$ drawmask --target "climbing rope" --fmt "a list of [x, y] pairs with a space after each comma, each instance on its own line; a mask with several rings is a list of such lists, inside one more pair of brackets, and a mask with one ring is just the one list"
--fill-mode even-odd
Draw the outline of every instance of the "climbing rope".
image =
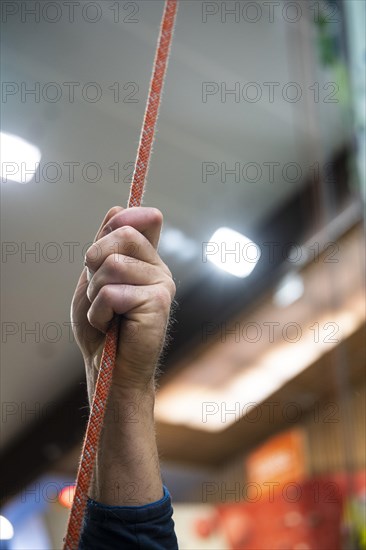
[[[78, 550], [79, 543], [87, 500], [94, 468], [98, 444], [100, 438], [107, 401], [112, 381], [113, 369], [116, 357], [120, 322], [117, 315], [113, 320], [107, 333], [86, 432], [76, 481], [76, 487], [66, 535], [64, 542], [64, 550]], [[166, 0], [159, 37], [145, 113], [130, 191], [128, 207], [140, 206], [142, 199], [149, 164], [162, 91], [167, 65], [177, 10], [177, 0]]]

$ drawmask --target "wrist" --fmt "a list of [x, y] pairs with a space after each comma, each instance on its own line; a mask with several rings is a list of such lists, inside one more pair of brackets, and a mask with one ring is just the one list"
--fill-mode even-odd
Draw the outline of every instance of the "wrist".
[[103, 424], [103, 429], [99, 445], [95, 471], [95, 475], [90, 494], [91, 498], [105, 504], [121, 506], [140, 505], [157, 501], [162, 495], [162, 485], [158, 455], [156, 447], [154, 417], [155, 392], [153, 388], [147, 391], [143, 391], [134, 388], [127, 391], [119, 387], [112, 387], [109, 397]]
[[[138, 380], [125, 379], [117, 370], [119, 368], [115, 365], [111, 387], [110, 394], [114, 396], [114, 399], [123, 402], [132, 400], [136, 402], [146, 399], [155, 400], [155, 373], [153, 373], [149, 379], [145, 378]], [[98, 376], [100, 360], [96, 362], [95, 358], [90, 359], [84, 358], [84, 362], [85, 366], [89, 400], [90, 406], [94, 392]]]

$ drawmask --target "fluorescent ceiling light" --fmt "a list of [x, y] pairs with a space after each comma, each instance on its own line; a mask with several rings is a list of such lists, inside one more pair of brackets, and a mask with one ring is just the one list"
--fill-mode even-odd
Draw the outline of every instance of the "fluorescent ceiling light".
[[278, 287], [274, 295], [273, 301], [277, 306], [282, 308], [286, 307], [290, 305], [296, 301], [303, 295], [304, 291], [304, 286], [302, 276], [296, 273], [289, 273], [283, 278]]
[[0, 166], [0, 175], [1, 181], [5, 182], [10, 181], [20, 183], [28, 183], [33, 177], [38, 167], [41, 156], [40, 150], [35, 146], [15, 135], [0, 132], [0, 155], [1, 159]]
[[261, 253], [259, 248], [255, 243], [245, 236], [235, 230], [225, 227], [220, 227], [212, 236], [209, 242], [203, 243], [202, 258], [204, 262], [209, 261], [221, 269], [237, 277], [242, 278], [247, 277], [254, 269], [260, 257]]
[[13, 538], [14, 534], [14, 530], [12, 525], [10, 521], [4, 517], [5, 516], [0, 515], [0, 540], [9, 540]]

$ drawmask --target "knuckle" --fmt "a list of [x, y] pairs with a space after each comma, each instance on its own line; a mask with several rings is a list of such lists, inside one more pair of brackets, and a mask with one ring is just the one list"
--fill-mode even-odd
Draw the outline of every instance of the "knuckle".
[[120, 270], [120, 264], [121, 264], [119, 255], [117, 253], [113, 253], [108, 256], [105, 261], [104, 264], [106, 271], [107, 276], [113, 276], [119, 272]]
[[119, 227], [116, 231], [116, 235], [121, 241], [125, 241], [129, 239], [133, 239], [133, 237], [135, 237], [137, 230], [132, 227], [133, 226], [126, 225], [125, 226]]
[[97, 261], [100, 258], [101, 254], [101, 249], [98, 243], [93, 243], [88, 249], [85, 255], [85, 262], [88, 267], [92, 267]]
[[138, 254], [139, 246], [138, 244], [140, 235], [138, 231], [134, 228], [130, 226], [122, 226], [115, 231], [115, 241], [113, 245], [112, 249], [120, 254], [134, 257]]
[[105, 286], [101, 287], [98, 293], [98, 299], [99, 299], [101, 303], [108, 304], [110, 303], [112, 299], [112, 295], [111, 288], [108, 286]]
[[159, 309], [162, 309], [166, 311], [169, 311], [171, 305], [172, 299], [169, 291], [166, 286], [161, 285], [156, 289], [155, 290], [152, 299], [152, 300]]

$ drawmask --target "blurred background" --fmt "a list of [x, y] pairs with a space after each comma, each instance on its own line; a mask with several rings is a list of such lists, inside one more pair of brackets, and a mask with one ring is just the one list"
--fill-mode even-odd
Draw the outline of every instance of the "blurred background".
[[[158, 207], [165, 216], [159, 251], [178, 284], [171, 344], [164, 355], [156, 411], [158, 439], [164, 481], [172, 494], [180, 549], [260, 549], [325, 550], [366, 548], [365, 511], [365, 241], [363, 228], [365, 161], [365, 3], [359, 0], [283, 1], [183, 1], [180, 5], [144, 205]], [[71, 298], [88, 248], [108, 208], [126, 205], [163, 6], [160, 0], [51, 1], [2, 1], [1, 141], [2, 341], [1, 372], [1, 549], [61, 549], [88, 410], [82, 358], [74, 340], [69, 315]], [[128, 421], [133, 411], [116, 411], [116, 421]]]

